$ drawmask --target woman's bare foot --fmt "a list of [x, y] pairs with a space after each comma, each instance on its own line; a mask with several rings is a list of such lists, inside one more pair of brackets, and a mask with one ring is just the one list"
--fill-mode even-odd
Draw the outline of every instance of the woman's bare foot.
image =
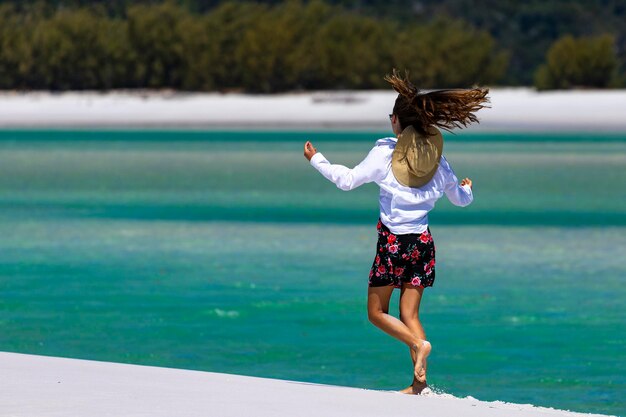
[[416, 395], [420, 395], [424, 389], [425, 389], [429, 386], [424, 382], [414, 381], [413, 384], [399, 391], [400, 393], [405, 394]]
[[420, 395], [427, 387], [428, 389], [428, 385], [424, 382], [415, 381], [412, 386], [411, 388], [414, 395]]
[[431, 349], [431, 345], [428, 341], [424, 340], [419, 344], [413, 344], [412, 348], [416, 353], [416, 358], [414, 370], [414, 374], [417, 381], [422, 383], [426, 383], [426, 372], [424, 362], [427, 357], [430, 353]]
[[408, 387], [399, 391], [400, 393], [405, 394], [413, 394], [413, 386], [408, 386]]

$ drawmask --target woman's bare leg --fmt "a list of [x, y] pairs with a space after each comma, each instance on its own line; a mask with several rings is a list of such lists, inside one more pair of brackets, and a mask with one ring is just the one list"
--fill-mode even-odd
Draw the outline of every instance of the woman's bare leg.
[[368, 287], [368, 317], [371, 322], [382, 330], [399, 340], [403, 342], [416, 353], [416, 362], [414, 368], [414, 374], [418, 382], [425, 382], [425, 370], [423, 366], [424, 359], [430, 353], [430, 344], [422, 338], [417, 337], [402, 321], [393, 316], [388, 314], [389, 308], [389, 301], [394, 288], [393, 286], [387, 286], [385, 287]]
[[[400, 302], [400, 319], [413, 333], [418, 339], [426, 340], [426, 336], [422, 325], [419, 319], [419, 308], [424, 288], [422, 287], [416, 287], [406, 283], [403, 283], [401, 291]], [[426, 387], [426, 380], [419, 381], [414, 377], [411, 385], [400, 392], [418, 394]], [[411, 358], [414, 366], [416, 365], [417, 355], [413, 349], [410, 349]], [[427, 361], [425, 356], [422, 361], [425, 374], [427, 370]]]

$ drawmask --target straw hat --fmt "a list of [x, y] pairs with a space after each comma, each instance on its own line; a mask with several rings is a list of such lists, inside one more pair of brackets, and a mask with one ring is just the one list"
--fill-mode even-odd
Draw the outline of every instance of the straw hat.
[[423, 186], [431, 180], [437, 170], [442, 153], [443, 145], [443, 139], [440, 131], [433, 126], [429, 127], [430, 136], [424, 136], [419, 134], [413, 126], [407, 126], [399, 136], [396, 146], [392, 154], [392, 171], [398, 182], [404, 186], [416, 188]]

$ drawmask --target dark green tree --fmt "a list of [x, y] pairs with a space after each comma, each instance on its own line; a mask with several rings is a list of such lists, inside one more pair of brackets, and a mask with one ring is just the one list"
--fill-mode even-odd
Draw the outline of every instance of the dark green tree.
[[34, 58], [32, 48], [32, 35], [35, 25], [42, 18], [38, 14], [32, 13], [18, 13], [13, 5], [9, 4], [7, 5], [0, 5], [0, 88], [9, 89], [23, 89], [32, 87], [35, 80], [33, 76], [33, 70], [35, 66]]
[[34, 24], [30, 40], [32, 62], [28, 83], [30, 88], [45, 88], [55, 90], [80, 89], [106, 89], [120, 86], [129, 75], [128, 70], [131, 58], [126, 37], [126, 22], [108, 19], [88, 9], [77, 9], [60, 11], [50, 18], [40, 20]]
[[421, 86], [425, 88], [461, 88], [470, 87], [476, 84], [484, 84], [495, 83], [505, 74], [508, 60], [508, 54], [497, 49], [494, 39], [487, 32], [476, 30], [463, 21], [442, 18], [425, 25], [410, 27], [400, 32], [394, 46], [393, 59], [397, 67], [411, 69], [413, 79]]
[[176, 1], [131, 5], [121, 14], [112, 13], [105, 5], [57, 8], [40, 3], [30, 6], [0, 6], [0, 88], [53, 89], [170, 88], [184, 90], [270, 92], [305, 89], [356, 89], [387, 88], [382, 76], [394, 67], [410, 69], [423, 87], [458, 87], [497, 82], [505, 71], [507, 56], [497, 48], [493, 39], [489, 34], [460, 21], [443, 18], [428, 24], [411, 24], [363, 15], [319, 0], [291, 0], [277, 5], [226, 2], [204, 14], [193, 13]]
[[188, 11], [170, 2], [152, 6], [139, 5], [130, 7], [127, 12], [128, 18], [128, 35], [129, 43], [134, 55], [134, 79], [138, 87], [157, 88], [167, 87], [176, 88], [182, 86], [185, 57], [185, 46], [182, 34], [185, 29], [182, 24], [189, 21]]
[[605, 88], [615, 85], [617, 78], [618, 61], [616, 56], [613, 36], [607, 35], [585, 38], [577, 38], [567, 35], [553, 43], [546, 56], [546, 63], [539, 68], [536, 74], [535, 85], [538, 89], [560, 89], [576, 87], [591, 88]]
[[371, 18], [345, 13], [335, 15], [320, 27], [317, 38], [319, 43], [319, 67], [323, 77], [329, 85], [342, 88], [375, 88], [386, 87], [386, 83], [383, 79], [384, 73], [389, 72], [393, 64], [391, 60], [391, 47], [396, 34], [385, 21], [377, 21]]
[[244, 84], [245, 71], [241, 65], [241, 56], [236, 52], [245, 38], [248, 28], [256, 23], [259, 17], [267, 13], [268, 8], [254, 3], [240, 3], [226, 2], [214, 9], [205, 18], [205, 24], [211, 37], [211, 48], [218, 55], [211, 66], [211, 73], [214, 80], [215, 88], [222, 91], [237, 90], [242, 89]]

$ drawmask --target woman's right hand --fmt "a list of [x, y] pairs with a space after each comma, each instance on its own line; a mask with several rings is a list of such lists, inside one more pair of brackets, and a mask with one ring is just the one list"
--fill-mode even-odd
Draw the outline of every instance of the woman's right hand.
[[461, 186], [468, 185], [472, 188], [472, 183], [471, 179], [470, 179], [466, 177], [466, 178], [463, 179], [460, 184]]

